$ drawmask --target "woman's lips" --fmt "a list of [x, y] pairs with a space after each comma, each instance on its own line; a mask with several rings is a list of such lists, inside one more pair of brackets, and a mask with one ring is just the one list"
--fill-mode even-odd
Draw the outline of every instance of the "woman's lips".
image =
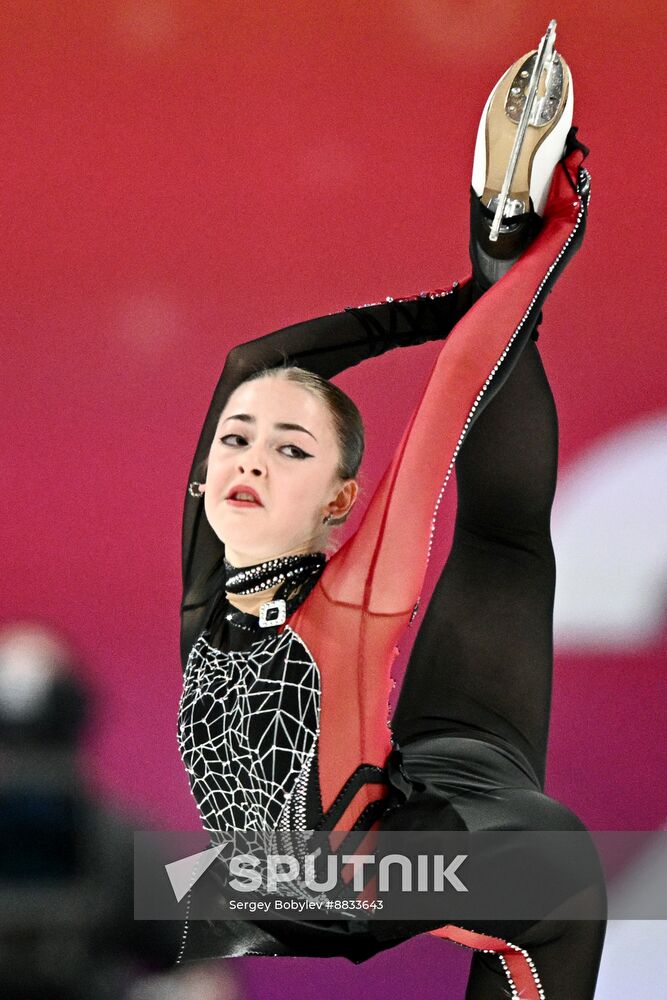
[[246, 506], [250, 505], [259, 506], [264, 506], [257, 491], [252, 486], [241, 483], [237, 483], [229, 489], [226, 499], [238, 506]]
[[255, 507], [259, 508], [263, 505], [255, 501], [232, 499], [227, 499], [226, 502], [231, 505], [237, 507]]

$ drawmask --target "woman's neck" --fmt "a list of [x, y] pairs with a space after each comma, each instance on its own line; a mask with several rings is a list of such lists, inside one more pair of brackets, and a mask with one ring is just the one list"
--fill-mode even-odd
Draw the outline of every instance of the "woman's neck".
[[227, 600], [232, 606], [245, 613], [252, 614], [259, 616], [259, 611], [262, 604], [271, 600], [282, 583], [278, 583], [267, 589], [252, 594], [244, 595], [235, 594], [227, 592]]

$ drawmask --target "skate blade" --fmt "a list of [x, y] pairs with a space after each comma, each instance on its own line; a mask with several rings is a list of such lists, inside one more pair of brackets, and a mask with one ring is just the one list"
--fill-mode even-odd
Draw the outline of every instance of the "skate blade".
[[508, 69], [497, 88], [487, 114], [486, 127], [487, 162], [485, 187], [482, 196], [483, 204], [495, 212], [489, 239], [496, 240], [499, 232], [512, 228], [502, 221], [530, 210], [530, 182], [533, 159], [537, 150], [548, 134], [556, 127], [566, 103], [570, 84], [570, 69], [554, 47], [556, 21], [552, 20], [537, 49], [523, 55]]

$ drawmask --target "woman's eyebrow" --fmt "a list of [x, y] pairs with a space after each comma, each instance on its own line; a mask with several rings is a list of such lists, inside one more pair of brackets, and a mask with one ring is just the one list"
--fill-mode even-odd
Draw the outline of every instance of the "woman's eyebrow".
[[[301, 431], [307, 434], [317, 441], [315, 435], [300, 425], [294, 423], [280, 422], [273, 425], [280, 430], [294, 430]], [[248, 423], [256, 423], [255, 418], [251, 415], [243, 413], [230, 416], [223, 421], [223, 424], [230, 420], [239, 420]]]

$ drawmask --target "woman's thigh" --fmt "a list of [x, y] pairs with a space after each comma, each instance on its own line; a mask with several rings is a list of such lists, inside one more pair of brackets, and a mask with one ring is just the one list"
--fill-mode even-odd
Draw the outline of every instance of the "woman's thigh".
[[[407, 744], [392, 761], [389, 773], [392, 789], [389, 807], [380, 824], [383, 833], [426, 834], [425, 843], [432, 845], [439, 832], [499, 832], [509, 836], [475, 842], [474, 864], [482, 894], [488, 886], [491, 913], [496, 914], [500, 866], [504, 864], [503, 885], [512, 871], [520, 873], [529, 868], [545, 886], [539, 901], [540, 913], [516, 920], [495, 917], [469, 922], [454, 919], [444, 903], [441, 920], [376, 925], [378, 936], [406, 936], [450, 922], [512, 941], [532, 929], [534, 942], [538, 922], [583, 893], [592, 893], [594, 899], [585, 899], [596, 913], [603, 909], [604, 880], [592, 839], [580, 819], [566, 806], [543, 793], [528, 762], [511, 747], [504, 749], [482, 741], [457, 737], [420, 738]], [[577, 834], [560, 851], [558, 837], [530, 837], [531, 832]], [[542, 924], [540, 934], [553, 934], [555, 923]], [[568, 850], [577, 850], [578, 863], [573, 866]], [[480, 900], [481, 913], [486, 901]]]
[[550, 533], [550, 511], [556, 483], [557, 425], [555, 406], [537, 348], [531, 343], [524, 351], [506, 383], [470, 429], [456, 462], [457, 518], [451, 550], [425, 610], [408, 663], [392, 725], [400, 745], [424, 733], [455, 733], [469, 730], [479, 736], [511, 742], [528, 758], [542, 783], [544, 774], [551, 692], [553, 652], [553, 613], [556, 565]]
[[426, 733], [472, 734], [511, 743], [520, 750], [543, 781], [548, 729], [553, 665], [552, 622], [555, 572], [551, 541], [534, 539], [531, 546], [481, 536], [469, 527], [458, 524], [448, 561], [436, 585], [409, 658], [392, 726], [401, 746]]

